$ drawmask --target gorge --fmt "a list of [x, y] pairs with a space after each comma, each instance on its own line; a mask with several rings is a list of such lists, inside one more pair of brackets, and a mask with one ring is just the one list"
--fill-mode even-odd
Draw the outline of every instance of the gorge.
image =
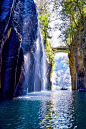
[[19, 1], [11, 0], [3, 0], [3, 2], [1, 4], [1, 12], [3, 13], [0, 13], [0, 31], [1, 51], [1, 99], [11, 99], [15, 96], [21, 95], [25, 93], [23, 93], [28, 87], [28, 92], [34, 91], [38, 91], [45, 90], [47, 86], [46, 61], [45, 56], [45, 52], [44, 45], [41, 38], [41, 34], [39, 29], [37, 15], [36, 6], [33, 0], [24, 0], [26, 1], [18, 0]]
[[[39, 91], [47, 89], [50, 77], [50, 70], [47, 66], [51, 65], [46, 62], [45, 47], [41, 37], [40, 31], [38, 23], [38, 15], [36, 10], [36, 6], [33, 0], [4, 0], [0, 2], [0, 70], [1, 76], [0, 95], [1, 100], [7, 99], [11, 99], [14, 97], [25, 94], [25, 93], [28, 87], [28, 92], [37, 91]], [[86, 23], [84, 22], [86, 18], [85, 17], [83, 13], [82, 12], [83, 23], [81, 20], [80, 25], [79, 32], [75, 33], [71, 36], [70, 42], [71, 42], [69, 46], [67, 46], [68, 48], [69, 61], [70, 71], [71, 76], [72, 88], [73, 90], [77, 90], [81, 87], [86, 87], [86, 51]]]
[[[0, 0], [0, 129], [62, 129], [86, 129], [86, 92], [79, 92], [79, 88], [86, 88], [86, 0]], [[55, 37], [57, 38], [58, 44], [56, 41], [57, 46], [60, 41], [57, 37], [59, 31], [55, 32], [56, 28], [59, 28], [64, 36], [64, 39], [61, 34], [60, 36], [65, 44], [65, 46], [61, 45], [52, 49], [51, 43], [54, 41]], [[62, 21], [61, 27], [56, 20], [54, 28], [50, 28], [49, 24], [51, 16], [49, 10], [52, 10], [53, 16], [54, 18], [61, 17], [63, 21]], [[51, 30], [54, 36], [48, 35]], [[60, 16], [58, 10], [62, 11]], [[66, 62], [66, 58], [69, 59]], [[52, 39], [52, 42], [49, 40]]]

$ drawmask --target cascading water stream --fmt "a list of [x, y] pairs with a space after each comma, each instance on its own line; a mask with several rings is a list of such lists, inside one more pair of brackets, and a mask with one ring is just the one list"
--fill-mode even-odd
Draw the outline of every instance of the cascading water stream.
[[43, 91], [47, 89], [47, 70], [46, 59], [45, 48], [43, 42], [42, 43], [42, 49], [43, 53], [42, 62], [42, 69], [41, 67], [42, 71], [42, 79], [41, 82], [42, 80], [42, 85], [41, 90], [43, 90]]
[[47, 83], [46, 79], [47, 77], [46, 70], [47, 72], [46, 67], [46, 58], [44, 45], [41, 38], [41, 34], [39, 29], [37, 15], [35, 3], [34, 4], [33, 0], [25, 0], [24, 5], [23, 23], [23, 28], [22, 37], [23, 37], [22, 41], [22, 45], [21, 45], [23, 49], [24, 53], [24, 58], [25, 62], [24, 60], [25, 77], [23, 83], [24, 87], [28, 88], [28, 92], [32, 92], [44, 90], [47, 88]]

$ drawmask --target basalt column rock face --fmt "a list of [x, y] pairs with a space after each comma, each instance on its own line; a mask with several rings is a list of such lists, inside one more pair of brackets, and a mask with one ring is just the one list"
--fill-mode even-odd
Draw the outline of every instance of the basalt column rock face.
[[1, 0], [0, 3], [0, 47], [2, 42], [2, 41], [5, 35], [5, 38], [9, 29], [12, 25], [12, 15], [13, 9], [15, 5], [16, 0]]
[[84, 45], [83, 55], [83, 59], [85, 71], [85, 76], [84, 80], [85, 84], [85, 89], [86, 87], [86, 18], [85, 21], [84, 26], [85, 24], [84, 29], [84, 43], [83, 47]]
[[51, 64], [47, 62], [47, 79], [48, 89], [51, 90], [51, 88], [52, 84], [50, 75], [51, 75], [52, 64]]
[[5, 42], [3, 47], [2, 56], [2, 60], [1, 75], [1, 84], [2, 94], [2, 98], [6, 99], [9, 98], [7, 99], [11, 99], [13, 98], [14, 90], [15, 87], [14, 86], [15, 83], [16, 69], [18, 55], [20, 44], [18, 35], [15, 31], [15, 29], [14, 31], [12, 28], [11, 33], [9, 37]]
[[71, 47], [70, 52], [68, 55], [69, 59], [69, 64], [71, 77], [72, 89], [72, 90], [76, 90], [77, 88], [77, 74], [75, 64], [74, 54], [72, 49]]
[[23, 92], [25, 88], [26, 90], [26, 88], [27, 87], [23, 86], [22, 85], [24, 78], [24, 71], [25, 73], [24, 68], [24, 56], [22, 48], [20, 48], [17, 62], [16, 74], [15, 83], [15, 87], [16, 85], [14, 95], [16, 97], [27, 93]]
[[24, 89], [25, 91], [27, 87], [28, 88], [28, 92], [44, 90], [46, 86], [45, 77], [45, 60], [44, 45], [41, 39], [40, 30], [39, 31], [38, 20], [37, 15], [36, 6], [33, 0], [18, 0], [18, 4], [17, 2], [14, 12], [14, 24], [17, 29], [17, 30], [22, 36], [22, 41], [21, 46], [23, 50], [24, 54], [24, 68], [25, 70], [23, 83]]
[[[15, 1], [13, 0], [1, 0], [0, 3], [0, 92], [1, 90], [1, 61], [2, 57], [1, 59], [2, 55], [2, 51], [4, 43], [7, 38], [9, 34], [8, 31], [10, 30], [11, 24], [12, 13]], [[0, 95], [1, 97], [1, 92]]]
[[[77, 72], [77, 89], [79, 89], [80, 87], [84, 87], [85, 86], [84, 77], [85, 77], [84, 62], [83, 62], [83, 55], [82, 55], [82, 52], [80, 51], [81, 48], [79, 47], [79, 45], [76, 44], [75, 42], [75, 45], [73, 45], [73, 50], [74, 50], [74, 58], [75, 58], [76, 73]], [[78, 41], [79, 42], [79, 41]], [[81, 46], [81, 45], [80, 46]]]
[[22, 95], [27, 88], [29, 92], [34, 91], [36, 91], [45, 90], [46, 84], [45, 85], [46, 73], [46, 66], [44, 46], [43, 42], [42, 42], [39, 28], [38, 23], [37, 15], [36, 6], [33, 0], [4, 0], [1, 2], [0, 9], [0, 36], [1, 52], [0, 56], [1, 60], [0, 66], [1, 64], [1, 88], [0, 86], [1, 92], [1, 98], [4, 99], [12, 99], [14, 95], [15, 96]]
[[[15, 28], [13, 22], [13, 14], [16, 2], [16, 0], [3, 0], [1, 1], [0, 2], [0, 63], [1, 79], [1, 83], [0, 92], [1, 90], [0, 96], [1, 100], [8, 99], [12, 99], [14, 95], [16, 87], [16, 86], [18, 83], [20, 79], [20, 74], [18, 74], [18, 70], [21, 73], [20, 71], [22, 70], [22, 66], [23, 58], [20, 60], [21, 57], [19, 56], [20, 54], [20, 52], [23, 57], [23, 52], [22, 54], [21, 52], [20, 45], [21, 41], [21, 37], [19, 33], [13, 28]], [[19, 60], [21, 63], [20, 67], [19, 64]]]
[[71, 78], [72, 84], [72, 88], [73, 90], [77, 90], [81, 87], [85, 88], [86, 86], [86, 65], [85, 65], [86, 63], [85, 58], [86, 60], [85, 47], [85, 37], [84, 35], [86, 31], [85, 32], [85, 28], [81, 30], [81, 33], [78, 33], [76, 36], [76, 37], [70, 46], [69, 60], [70, 68]]

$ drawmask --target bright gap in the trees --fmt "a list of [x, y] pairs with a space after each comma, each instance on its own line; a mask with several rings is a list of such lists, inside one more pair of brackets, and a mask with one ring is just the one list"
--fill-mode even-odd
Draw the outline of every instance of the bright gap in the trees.
[[60, 52], [59, 52], [55, 54], [55, 67], [52, 74], [52, 90], [55, 90], [63, 88], [61, 87], [71, 89], [71, 81], [70, 70], [68, 62], [68, 53]]

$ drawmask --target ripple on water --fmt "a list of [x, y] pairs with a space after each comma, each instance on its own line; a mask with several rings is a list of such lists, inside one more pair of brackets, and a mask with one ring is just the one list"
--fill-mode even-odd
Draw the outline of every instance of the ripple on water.
[[54, 91], [46, 92], [40, 92], [27, 94], [26, 96], [19, 97], [13, 100], [5, 101], [0, 103], [0, 129], [39, 129], [39, 128], [48, 129], [85, 129], [86, 125], [85, 123], [86, 109], [85, 107], [86, 103], [86, 94], [81, 94], [75, 91]]

